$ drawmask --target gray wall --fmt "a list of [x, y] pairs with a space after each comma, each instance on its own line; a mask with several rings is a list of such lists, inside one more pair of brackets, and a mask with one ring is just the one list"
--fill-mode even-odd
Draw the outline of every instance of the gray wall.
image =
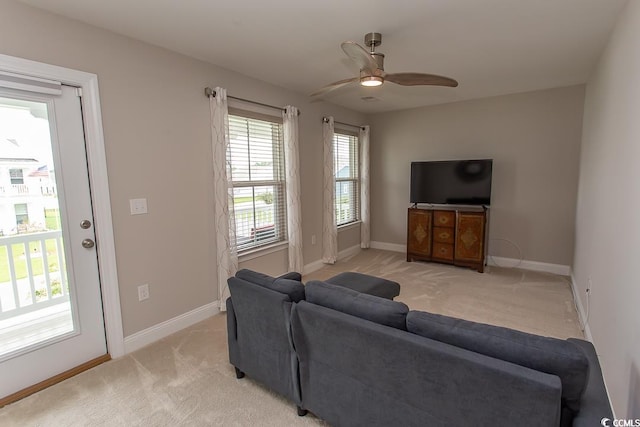
[[516, 259], [521, 255], [512, 242], [519, 247], [525, 260], [569, 266], [573, 259], [574, 224], [584, 93], [584, 85], [510, 95], [373, 115], [369, 117], [371, 128], [371, 185], [372, 241], [406, 245], [406, 210], [409, 205], [410, 161], [486, 158], [494, 158], [489, 250], [492, 255]]
[[[295, 105], [303, 111], [299, 122], [304, 256], [306, 265], [321, 258], [322, 206], [322, 130], [321, 116], [332, 115], [338, 120], [357, 124], [363, 122], [363, 115], [325, 103], [310, 103], [308, 97], [190, 58], [9, 0], [0, 0], [0, 53], [98, 74], [101, 99], [124, 331], [127, 336], [212, 302], [217, 298], [217, 287], [212, 215], [212, 183], [209, 106], [203, 91], [205, 86], [227, 87], [228, 94], [274, 105]], [[267, 272], [282, 273], [286, 268], [287, 250], [252, 260], [246, 264]], [[130, 216], [128, 199], [140, 197], [148, 198], [149, 215]], [[149, 282], [151, 299], [138, 303], [136, 287]], [[319, 243], [310, 245], [314, 233]]]
[[[587, 85], [586, 93], [576, 226], [576, 252], [574, 262], [574, 281], [584, 310], [588, 312], [588, 324], [602, 364], [607, 386], [618, 418], [640, 419], [640, 290], [637, 264], [640, 257], [640, 223], [638, 219], [640, 210], [640, 119], [640, 52], [637, 47], [640, 36], [640, 2], [631, 1], [621, 15], [609, 43]], [[585, 291], [590, 288], [589, 302]]]

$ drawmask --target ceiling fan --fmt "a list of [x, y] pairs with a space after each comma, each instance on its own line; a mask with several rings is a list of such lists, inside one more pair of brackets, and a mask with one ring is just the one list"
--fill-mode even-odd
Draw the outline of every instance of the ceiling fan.
[[341, 46], [346, 55], [358, 65], [360, 69], [360, 76], [334, 82], [312, 93], [310, 97], [318, 97], [326, 94], [332, 91], [355, 82], [359, 82], [363, 86], [372, 87], [381, 85], [386, 81], [405, 86], [432, 85], [439, 86], [457, 87], [458, 83], [456, 80], [446, 77], [431, 74], [407, 72], [408, 73], [391, 73], [389, 74], [384, 71], [384, 54], [375, 51], [375, 48], [382, 43], [382, 34], [374, 32], [365, 35], [364, 40], [365, 45], [369, 47], [369, 51], [353, 41], [344, 41]]

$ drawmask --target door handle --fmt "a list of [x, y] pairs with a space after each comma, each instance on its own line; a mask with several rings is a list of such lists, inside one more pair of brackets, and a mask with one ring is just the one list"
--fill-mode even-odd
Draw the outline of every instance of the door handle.
[[95, 246], [95, 242], [91, 239], [84, 239], [82, 242], [82, 246], [85, 248], [89, 249], [94, 247]]

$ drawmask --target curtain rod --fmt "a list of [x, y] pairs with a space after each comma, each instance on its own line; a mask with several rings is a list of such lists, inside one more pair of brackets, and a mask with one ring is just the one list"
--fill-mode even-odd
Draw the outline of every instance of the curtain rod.
[[[347, 123], [336, 121], [334, 119], [334, 123], [346, 126], [348, 126], [361, 129], [364, 130], [364, 126], [355, 125]], [[329, 121], [329, 118], [325, 117], [322, 118], [323, 122], [326, 123]]]
[[[246, 99], [233, 96], [227, 95], [227, 98], [250, 103], [261, 106], [269, 108], [276, 109], [281, 111], [286, 112], [286, 109], [281, 107], [271, 105]], [[210, 87], [206, 87], [204, 90], [205, 96], [210, 97], [216, 97], [216, 91]], [[300, 115], [302, 111], [298, 110], [298, 115]]]

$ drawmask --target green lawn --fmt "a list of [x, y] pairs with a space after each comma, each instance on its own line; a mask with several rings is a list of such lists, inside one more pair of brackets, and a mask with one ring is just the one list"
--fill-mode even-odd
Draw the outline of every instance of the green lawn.
[[[27, 277], [27, 263], [24, 255], [25, 245], [21, 244], [13, 244], [12, 249], [16, 279], [22, 279]], [[42, 250], [40, 242], [30, 242], [29, 249], [32, 255], [31, 260], [32, 273], [35, 275], [40, 275], [44, 273], [43, 264], [43, 259], [41, 252]], [[55, 240], [51, 239], [45, 241], [49, 271], [51, 272], [59, 270], [57, 251], [57, 246]], [[7, 282], [11, 280], [8, 258], [7, 246], [0, 246], [0, 283]], [[35, 254], [39, 256], [32, 256]]]
[[234, 204], [244, 203], [245, 202], [249, 202], [253, 200], [254, 199], [250, 196], [245, 196], [247, 197], [234, 197]]
[[60, 230], [60, 218], [58, 209], [45, 209], [45, 225], [48, 230]]
[[[12, 244], [12, 250], [16, 279], [22, 279], [27, 277], [27, 264], [25, 254], [25, 244]], [[28, 250], [32, 255], [31, 259], [32, 273], [35, 275], [40, 275], [44, 273], [41, 242], [30, 242]], [[7, 245], [2, 245], [2, 238], [0, 238], [0, 283], [11, 281]], [[58, 251], [55, 239], [48, 239], [45, 243], [50, 272], [58, 271], [60, 267], [58, 264]], [[45, 210], [45, 217], [46, 227], [50, 230], [60, 230], [59, 210], [55, 209]]]

